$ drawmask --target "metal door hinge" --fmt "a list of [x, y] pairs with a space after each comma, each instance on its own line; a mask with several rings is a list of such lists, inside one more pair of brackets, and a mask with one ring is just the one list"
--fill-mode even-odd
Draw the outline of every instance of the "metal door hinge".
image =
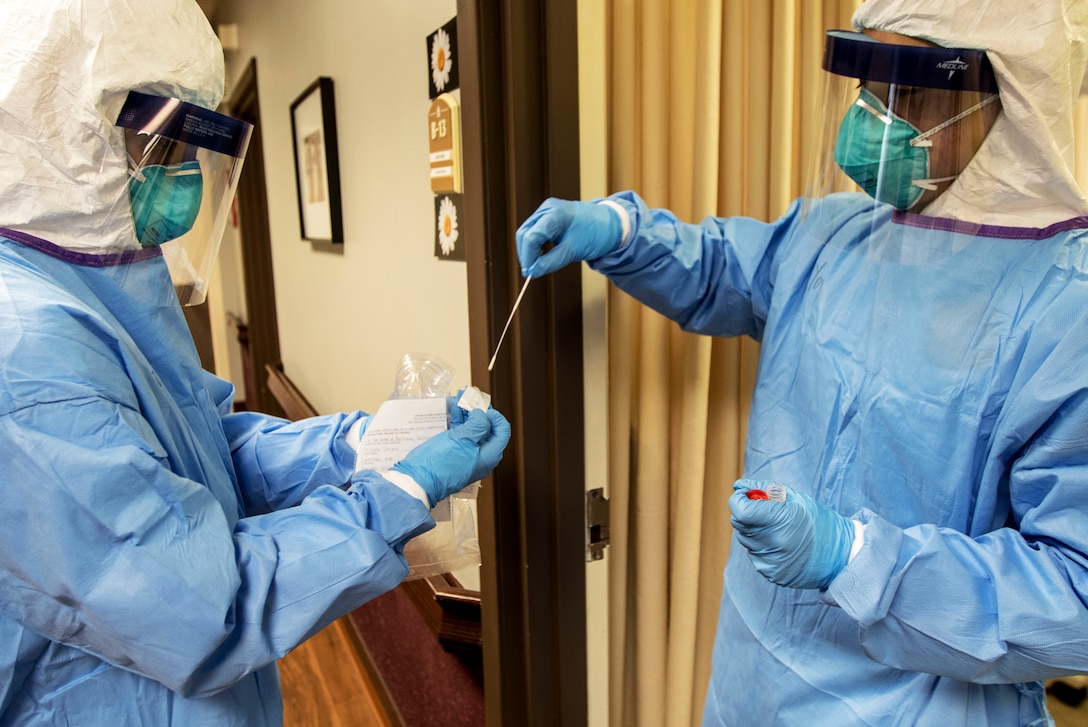
[[586, 492], [586, 562], [604, 559], [604, 548], [608, 546], [610, 541], [610, 515], [609, 500], [603, 496], [603, 488], [598, 488]]

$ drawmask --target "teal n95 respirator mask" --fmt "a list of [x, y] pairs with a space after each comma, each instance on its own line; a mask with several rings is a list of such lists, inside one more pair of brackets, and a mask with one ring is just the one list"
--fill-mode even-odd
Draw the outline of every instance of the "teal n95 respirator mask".
[[925, 190], [935, 190], [938, 183], [954, 179], [955, 175], [936, 178], [930, 178], [930, 137], [997, 99], [997, 95], [989, 96], [970, 108], [923, 133], [908, 121], [893, 114], [883, 102], [863, 86], [857, 99], [842, 120], [834, 151], [834, 158], [839, 167], [870, 196], [899, 210], [908, 210], [917, 204]]
[[204, 302], [252, 131], [250, 124], [180, 100], [130, 92], [116, 123], [123, 129], [128, 161], [128, 201], [131, 209], [133, 233], [142, 248], [159, 250], [167, 263], [175, 291], [182, 305], [195, 305]]
[[199, 213], [203, 196], [203, 182], [198, 161], [192, 161], [169, 165], [148, 165], [138, 170], [129, 178], [129, 195], [136, 235], [142, 246], [160, 245], [180, 237], [191, 230]]

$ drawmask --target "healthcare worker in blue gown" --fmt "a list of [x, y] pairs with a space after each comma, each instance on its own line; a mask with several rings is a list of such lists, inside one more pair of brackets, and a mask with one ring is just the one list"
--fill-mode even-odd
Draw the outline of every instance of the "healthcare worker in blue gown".
[[[521, 226], [516, 237], [523, 272], [536, 277], [581, 259], [622, 289], [690, 331], [715, 336], [749, 336], [762, 343], [744, 466], [730, 501], [735, 538], [726, 570], [704, 719], [706, 725], [929, 725], [1048, 725], [1043, 679], [1088, 670], [1088, 205], [1073, 178], [1073, 108], [1085, 76], [1088, 4], [1065, 0], [948, 2], [940, 0], [866, 0], [852, 18], [855, 32], [828, 32], [823, 63], [827, 84], [822, 144], [826, 158], [807, 193], [775, 221], [710, 218], [691, 225], [627, 192], [591, 202], [548, 201]], [[749, 499], [748, 490], [786, 485], [786, 501]]]
[[408, 573], [403, 544], [434, 526], [428, 507], [489, 473], [502, 456], [510, 428], [499, 412], [450, 408], [451, 428], [422, 443], [388, 472], [354, 472], [355, 445], [369, 420], [361, 411], [292, 422], [256, 413], [232, 413], [233, 387], [202, 370], [178, 302], [201, 301], [250, 135], [249, 126], [213, 112], [223, 92], [223, 50], [193, 0], [36, 0], [0, 4], [0, 397], [0, 725], [200, 726], [281, 724], [283, 710], [275, 661], [330, 622], [398, 584]]

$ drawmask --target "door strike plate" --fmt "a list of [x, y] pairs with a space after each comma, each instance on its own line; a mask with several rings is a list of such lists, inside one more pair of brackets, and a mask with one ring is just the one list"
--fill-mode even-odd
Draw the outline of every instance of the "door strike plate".
[[609, 500], [604, 497], [603, 487], [587, 491], [586, 496], [586, 562], [604, 559], [604, 548], [608, 546], [610, 541], [610, 515]]

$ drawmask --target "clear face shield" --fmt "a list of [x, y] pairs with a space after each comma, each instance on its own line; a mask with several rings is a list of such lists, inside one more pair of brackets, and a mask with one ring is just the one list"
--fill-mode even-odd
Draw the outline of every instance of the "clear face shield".
[[142, 247], [159, 247], [169, 268], [175, 291], [182, 306], [204, 303], [252, 131], [251, 124], [178, 100], [130, 92], [116, 123], [124, 129], [129, 163], [128, 194], [136, 236]]
[[863, 192], [880, 203], [873, 210], [939, 215], [939, 198], [954, 185], [977, 152], [1000, 111], [997, 82], [985, 51], [879, 42], [863, 34], [832, 29], [826, 36], [821, 95], [823, 121], [813, 147], [816, 151], [806, 187], [810, 200], [818, 200], [837, 192]]

